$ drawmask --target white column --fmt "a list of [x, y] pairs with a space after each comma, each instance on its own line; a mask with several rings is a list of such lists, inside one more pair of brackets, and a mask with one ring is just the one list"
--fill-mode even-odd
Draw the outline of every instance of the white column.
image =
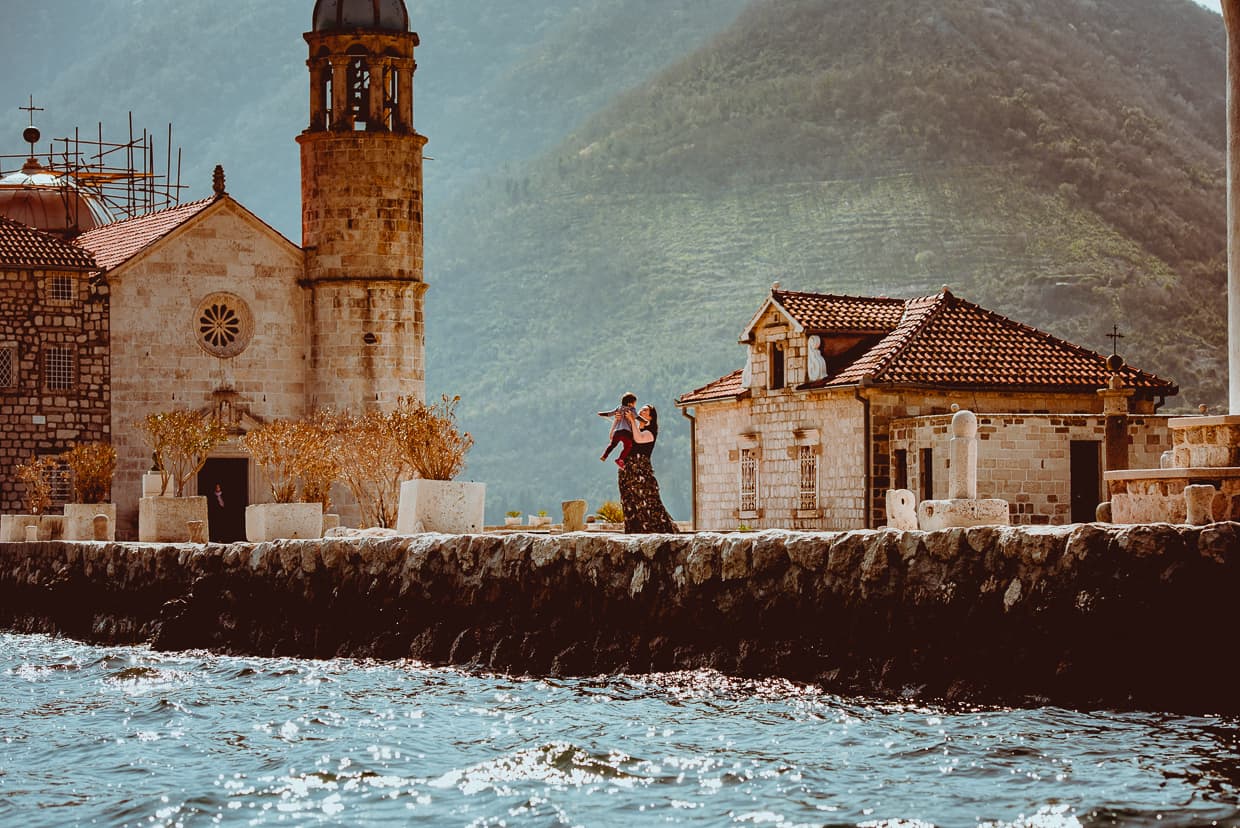
[[1240, 223], [1240, 130], [1240, 0], [1222, 0], [1221, 9], [1228, 38], [1227, 99], [1228, 265], [1228, 305], [1229, 413], [1240, 416]]
[[953, 435], [949, 444], [950, 467], [948, 499], [977, 499], [977, 418], [971, 411], [962, 410], [955, 413], [951, 422]]

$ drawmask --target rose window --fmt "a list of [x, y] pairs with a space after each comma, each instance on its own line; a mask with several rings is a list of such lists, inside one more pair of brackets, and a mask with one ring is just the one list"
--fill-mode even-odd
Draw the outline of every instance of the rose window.
[[203, 349], [214, 356], [225, 358], [235, 356], [243, 351], [248, 344], [253, 328], [252, 315], [243, 300], [231, 294], [220, 293], [206, 297], [200, 304], [195, 315], [195, 324], [198, 341]]

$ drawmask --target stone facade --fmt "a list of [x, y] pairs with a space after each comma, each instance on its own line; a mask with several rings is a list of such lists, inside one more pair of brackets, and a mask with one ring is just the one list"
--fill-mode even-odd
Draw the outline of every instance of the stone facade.
[[[0, 268], [0, 387], [0, 511], [12, 513], [25, 511], [23, 487], [16, 481], [15, 467], [34, 455], [58, 454], [81, 442], [106, 442], [110, 440], [109, 286], [106, 280], [81, 271], [10, 268]], [[52, 349], [57, 349], [59, 365], [49, 376], [48, 361]]]
[[[978, 498], [1000, 498], [1009, 502], [1011, 524], [1065, 524], [1070, 522], [1072, 477], [1070, 446], [1073, 441], [1097, 443], [1101, 451], [1105, 439], [1106, 419], [1103, 415], [997, 414], [978, 414]], [[894, 481], [917, 493], [921, 500], [946, 497], [950, 472], [947, 445], [950, 434], [950, 414], [892, 420], [890, 444], [893, 457], [905, 459], [906, 467], [891, 469]], [[1129, 441], [1129, 462], [1134, 467], [1157, 462], [1160, 453], [1170, 447], [1169, 416], [1129, 416], [1126, 428]], [[928, 476], [923, 466], [926, 457], [934, 464]], [[934, 489], [927, 492], [928, 480]]]

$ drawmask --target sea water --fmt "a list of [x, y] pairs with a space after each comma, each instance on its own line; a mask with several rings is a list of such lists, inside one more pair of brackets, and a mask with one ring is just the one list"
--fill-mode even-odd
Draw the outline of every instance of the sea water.
[[1124, 712], [932, 706], [843, 698], [781, 680], [742, 681], [707, 672], [572, 679], [520, 678], [400, 663], [236, 658], [199, 653], [161, 654], [144, 648], [92, 647], [57, 638], [0, 634], [0, 826], [301, 825], [588, 826], [920, 826], [1240, 825], [1240, 722], [1232, 718]]

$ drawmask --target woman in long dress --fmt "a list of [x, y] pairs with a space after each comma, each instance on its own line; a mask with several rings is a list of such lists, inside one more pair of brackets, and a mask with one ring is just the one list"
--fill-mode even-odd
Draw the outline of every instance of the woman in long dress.
[[639, 412], [639, 417], [647, 422], [643, 426], [639, 419], [634, 432], [634, 445], [623, 468], [618, 471], [618, 481], [626, 533], [677, 533], [678, 529], [662, 503], [659, 487], [652, 468], [651, 457], [658, 435], [658, 417], [656, 409], [650, 405], [645, 405]]

